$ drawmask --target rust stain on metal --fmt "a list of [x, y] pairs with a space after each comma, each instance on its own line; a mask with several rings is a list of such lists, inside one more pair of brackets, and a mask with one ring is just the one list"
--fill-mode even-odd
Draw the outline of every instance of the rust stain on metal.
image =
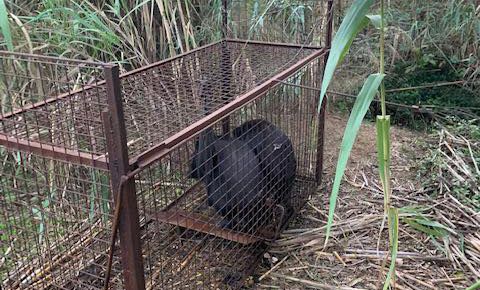
[[105, 156], [101, 156], [77, 151], [77, 150], [68, 149], [63, 147], [27, 140], [20, 138], [7, 136], [3, 134], [0, 134], [0, 145], [10, 148], [16, 149], [27, 152], [34, 153], [39, 155], [69, 162], [76, 164], [91, 166], [103, 170], [108, 170], [108, 163]]
[[173, 225], [182, 227], [218, 237], [245, 245], [251, 244], [264, 241], [264, 240], [254, 236], [221, 228], [211, 222], [210, 220], [199, 214], [184, 211], [178, 208], [171, 208], [171, 209], [154, 214], [152, 218], [155, 220]]
[[[118, 208], [120, 246], [122, 259], [125, 288], [129, 290], [145, 290], [145, 282], [140, 235], [139, 215], [135, 184], [134, 180], [130, 178], [123, 181], [121, 176], [127, 176], [129, 172], [128, 153], [127, 142], [121, 91], [118, 66], [113, 67], [108, 67], [104, 70], [107, 89], [107, 98], [109, 107], [109, 111], [102, 114], [107, 139], [109, 158], [111, 162], [110, 171], [112, 190], [111, 188], [112, 195], [116, 198], [115, 202]], [[116, 234], [113, 230], [112, 228], [112, 235]], [[113, 244], [112, 246], [112, 256], [113, 254]], [[125, 183], [120, 187], [121, 183]]]

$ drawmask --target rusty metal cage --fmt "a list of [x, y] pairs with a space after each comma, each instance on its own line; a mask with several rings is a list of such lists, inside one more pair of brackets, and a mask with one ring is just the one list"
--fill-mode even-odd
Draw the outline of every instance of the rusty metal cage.
[[311, 87], [319, 87], [328, 48], [229, 39], [225, 39], [169, 59], [120, 75], [116, 65], [19, 53], [0, 52], [0, 253], [0, 285], [2, 289], [102, 289], [108, 284], [109, 289], [234, 289], [242, 286], [266, 248], [266, 242], [275, 238], [321, 181], [323, 142], [323, 111], [317, 112], [317, 95]]

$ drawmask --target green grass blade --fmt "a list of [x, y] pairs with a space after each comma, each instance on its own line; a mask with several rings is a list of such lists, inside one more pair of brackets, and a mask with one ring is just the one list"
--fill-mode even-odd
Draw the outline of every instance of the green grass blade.
[[448, 236], [449, 232], [454, 233], [454, 230], [436, 221], [430, 219], [423, 213], [425, 209], [417, 207], [404, 207], [399, 209], [400, 215], [401, 220], [411, 227], [416, 230], [424, 233], [433, 237], [443, 237]]
[[389, 229], [390, 236], [391, 256], [391, 261], [388, 273], [385, 282], [383, 289], [384, 290], [388, 289], [392, 279], [394, 277], [396, 261], [398, 250], [398, 241], [399, 223], [399, 219], [398, 210], [394, 208], [389, 208], [388, 216], [390, 228]]
[[475, 290], [480, 289], [480, 280], [478, 280], [478, 281], [466, 289], [467, 290]]
[[[377, 116], [376, 122], [377, 140], [377, 154], [379, 165], [379, 172], [383, 188], [385, 195], [389, 194], [389, 189], [387, 185], [387, 172], [390, 167], [390, 116]], [[385, 200], [385, 207], [387, 210], [387, 200]]]
[[121, 8], [120, 1], [121, 0], [115, 0], [114, 2], [113, 9], [115, 13], [116, 16], [119, 17], [120, 17]]
[[349, 8], [344, 19], [341, 24], [333, 40], [330, 52], [325, 69], [320, 94], [318, 111], [320, 111], [322, 102], [327, 90], [327, 88], [333, 78], [336, 67], [343, 59], [349, 50], [352, 43], [355, 37], [361, 29], [362, 29], [367, 25], [369, 20], [366, 15], [374, 1], [372, 0], [356, 0]]
[[9, 22], [7, 9], [4, 0], [0, 0], [0, 28], [2, 32], [4, 39], [5, 42], [7, 46], [8, 50], [13, 51], [14, 49], [13, 42], [11, 34], [10, 26]]
[[120, 24], [126, 19], [133, 13], [137, 11], [137, 10], [141, 8], [145, 5], [150, 3], [152, 1], [150, 0], [146, 0], [138, 4], [133, 8], [129, 11], [120, 19], [119, 24]]
[[375, 28], [380, 29], [382, 29], [381, 28], [382, 22], [381, 24], [382, 18], [381, 20], [381, 15], [366, 15], [366, 16], [374, 26]]
[[384, 155], [385, 157], [384, 146], [384, 138], [385, 134], [384, 129], [384, 125], [385, 119], [382, 118], [382, 116], [377, 116], [376, 122], [377, 140], [377, 156], [379, 164], [379, 172], [382, 184], [385, 185], [385, 162]]
[[347, 124], [342, 141], [336, 169], [335, 177], [329, 203], [329, 211], [326, 235], [325, 244], [327, 244], [331, 229], [337, 199], [340, 186], [350, 153], [357, 135], [363, 119], [368, 109], [370, 104], [378, 90], [379, 87], [385, 75], [378, 74], [373, 74], [368, 77], [357, 98], [354, 105]]
[[444, 230], [433, 227], [429, 227], [422, 224], [419, 220], [411, 219], [403, 219], [403, 221], [409, 225], [411, 227], [416, 230], [424, 233], [431, 236], [436, 237], [444, 237], [449, 234]]
[[98, 192], [97, 183], [96, 171], [94, 169], [90, 169], [92, 182], [91, 184], [90, 195], [90, 203], [89, 216], [89, 220], [91, 223], [94, 219], [95, 215], [95, 200], [97, 192]]
[[421, 219], [417, 220], [418, 223], [429, 227], [441, 229], [446, 230], [450, 230], [449, 228], [442, 224], [436, 221], [429, 220], [425, 218], [426, 219]]

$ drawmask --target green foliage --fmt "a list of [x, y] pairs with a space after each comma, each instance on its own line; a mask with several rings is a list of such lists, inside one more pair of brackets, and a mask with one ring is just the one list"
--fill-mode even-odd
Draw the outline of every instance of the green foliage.
[[365, 1], [357, 0], [351, 5], [344, 18], [333, 40], [327, 62], [325, 68], [318, 105], [319, 103], [318, 111], [319, 111], [328, 87], [333, 77], [338, 64], [342, 62], [348, 52], [353, 41], [357, 34], [369, 23], [369, 19], [366, 15], [374, 1], [370, 0]]
[[[385, 84], [388, 95], [388, 101], [394, 103], [422, 107], [430, 109], [435, 113], [439, 112], [443, 114], [454, 115], [463, 118], [469, 118], [472, 116], [480, 116], [480, 91], [461, 85], [433, 86], [436, 84], [448, 83], [458, 81], [463, 79], [462, 75], [440, 59], [434, 57], [431, 55], [418, 62], [413, 61], [402, 63], [398, 63], [385, 78]], [[387, 104], [392, 124], [404, 126], [413, 129], [425, 130], [433, 128], [432, 117], [426, 113], [419, 112], [408, 108], [402, 108]], [[350, 111], [353, 105], [353, 101], [348, 99], [338, 100], [335, 104], [336, 108], [342, 111]], [[380, 104], [373, 103], [366, 117], [371, 120], [375, 120], [376, 116], [380, 113]], [[414, 88], [400, 91], [388, 92], [388, 90], [394, 90], [400, 88]], [[415, 88], [413, 87], [427, 86], [423, 88]]]
[[[431, 55], [422, 56], [422, 61], [411, 63], [401, 63], [397, 64], [392, 73], [385, 78], [386, 89], [392, 89], [413, 87], [433, 84], [437, 84], [462, 80], [462, 75], [451, 67]], [[476, 107], [480, 109], [480, 93], [472, 90], [466, 87], [452, 85], [450, 86], [432, 87], [416, 89], [390, 93], [389, 98], [390, 101], [409, 105], [432, 105], [446, 107], [460, 107], [469, 108]], [[400, 118], [393, 118], [401, 122]]]
[[[50, 247], [48, 241], [62, 237], [67, 233], [73, 220], [85, 221], [89, 218], [93, 222], [103, 218], [105, 222], [109, 219], [111, 199], [108, 173], [103, 171], [42, 158], [33, 154], [16, 151], [8, 151], [0, 146], [0, 168], [2, 176], [0, 180], [0, 202], [6, 215], [0, 215], [0, 259], [7, 258], [0, 268], [0, 280], [11, 263], [16, 263], [16, 258], [20, 255], [36, 255]], [[21, 249], [12, 249], [16, 239], [20, 239], [25, 246]]]
[[12, 51], [14, 50], [12, 37], [10, 27], [8, 13], [5, 3], [5, 0], [0, 0], [0, 29], [3, 35], [3, 39], [8, 49], [8, 50]]
[[382, 25], [382, 19], [381, 15], [366, 15], [366, 16], [370, 21], [375, 28], [380, 29], [381, 29]]
[[475, 290], [480, 289], [480, 280], [478, 280], [478, 281], [473, 284], [474, 285], [469, 286], [466, 290]]
[[395, 51], [402, 59], [413, 60], [420, 63], [426, 61], [425, 56], [431, 55], [464, 74], [466, 79], [475, 80], [480, 76], [480, 70], [476, 69], [480, 60], [480, 18], [478, 14], [476, 1], [470, 0], [464, 1], [449, 0], [445, 1], [393, 1], [387, 20], [396, 26], [394, 32], [400, 41], [395, 46]]
[[416, 230], [424, 233], [435, 238], [442, 238], [448, 235], [448, 232], [453, 230], [440, 223], [429, 218], [425, 213], [427, 209], [419, 207], [413, 206], [405, 207], [400, 209], [400, 219], [411, 227]]
[[[36, 53], [65, 56], [69, 58], [94, 60], [119, 63], [123, 69], [128, 70], [181, 53], [201, 45], [218, 40], [222, 37], [222, 0], [191, 0], [179, 1], [131, 0], [86, 1], [74, 0], [55, 1], [51, 0], [35, 0], [19, 4], [14, 0], [1, 0], [6, 2], [7, 9], [18, 17], [24, 25], [11, 27], [18, 51], [29, 52], [30, 45]], [[316, 4], [309, 2], [303, 4], [295, 0], [248, 0], [246, 1], [229, 1], [230, 37], [235, 37], [288, 42], [307, 43], [320, 41], [312, 32], [314, 18]]]
[[[191, 1], [116, 0], [102, 1], [89, 1], [69, 0], [65, 1], [41, 0], [31, 1], [17, 5], [15, 0], [5, 0], [6, 6], [25, 24], [21, 26], [12, 26], [12, 32], [15, 36], [18, 51], [24, 51], [30, 46], [37, 53], [68, 57], [78, 59], [86, 59], [119, 63], [126, 69], [130, 69], [162, 59], [195, 47], [202, 36], [210, 40], [216, 37], [213, 33], [206, 33], [203, 24], [204, 15], [198, 15], [198, 10]], [[221, 0], [216, 0], [220, 6], [214, 8], [218, 10], [221, 5]], [[215, 25], [214, 29], [217, 34], [219, 25]], [[193, 28], [198, 24], [198, 29]]]
[[52, 33], [48, 30], [44, 30], [44, 34], [40, 30], [35, 33], [35, 37], [47, 43], [54, 44], [59, 47], [69, 47], [74, 45], [79, 49], [89, 50], [90, 56], [95, 59], [102, 58], [114, 58], [114, 54], [109, 50], [121, 44], [119, 38], [116, 34], [108, 25], [106, 21], [99, 16], [86, 2], [82, 3], [73, 2], [68, 6], [61, 6], [51, 3], [47, 8], [36, 15], [31, 17], [23, 18], [28, 21], [27, 25], [46, 27], [55, 27], [58, 33]]
[[380, 73], [370, 75], [365, 82], [353, 106], [344, 134], [336, 167], [335, 176], [329, 203], [329, 211], [326, 232], [325, 245], [327, 244], [332, 224], [340, 186], [350, 153], [363, 120], [374, 97], [380, 88], [381, 95], [382, 115], [377, 117], [377, 146], [380, 174], [383, 186], [385, 201], [385, 213], [388, 217], [389, 241], [391, 256], [391, 263], [383, 289], [388, 289], [395, 274], [395, 267], [398, 248], [398, 210], [390, 207], [390, 136], [389, 132], [390, 126], [390, 117], [386, 115], [385, 103], [384, 68], [384, 36], [385, 32], [384, 15], [384, 1], [381, 0], [381, 16], [365, 16], [372, 3], [368, 1], [357, 1], [352, 4], [340, 26], [339, 30], [335, 36], [325, 70], [322, 85], [319, 104], [321, 104], [337, 65], [342, 61], [349, 50], [354, 38], [362, 28], [366, 26], [365, 22], [370, 20], [376, 28], [380, 28]]
[[[235, 35], [241, 38], [287, 42], [308, 43], [313, 41], [314, 36], [311, 32], [312, 26], [316, 25], [312, 23], [316, 18], [312, 15], [316, 13], [315, 8], [319, 3], [304, 1], [280, 0], [248, 0], [244, 1], [231, 1], [233, 6], [231, 12], [233, 19], [244, 18], [243, 21], [234, 21], [231, 26]], [[248, 19], [248, 30], [242, 27], [245, 18]]]
[[[384, 77], [384, 74], [373, 74], [369, 76], [361, 90], [354, 105], [344, 133], [337, 163], [334, 182], [330, 196], [329, 203], [329, 211], [326, 232], [325, 246], [328, 242], [329, 236], [333, 222], [333, 218], [341, 182], [347, 163], [349, 156], [363, 119]], [[333, 40], [324, 72], [319, 100], [319, 111], [328, 87], [333, 77], [338, 64], [345, 58], [355, 37], [368, 23], [370, 18], [378, 25], [378, 17], [371, 16], [367, 17], [367, 13], [370, 7], [373, 3], [373, 0], [364, 1], [360, 0], [356, 0], [349, 8]]]
[[[389, 25], [385, 31], [387, 35], [385, 64], [387, 73], [385, 84], [387, 90], [437, 84], [441, 83], [464, 80], [464, 84], [388, 92], [388, 101], [412, 106], [437, 106], [448, 107], [444, 109], [433, 108], [433, 111], [446, 115], [454, 114], [468, 118], [480, 115], [480, 93], [478, 89], [480, 77], [480, 20], [476, 3], [472, 0], [462, 1], [449, 0], [445, 1], [389, 1], [388, 8], [385, 17]], [[352, 56], [348, 60], [348, 69], [360, 74], [365, 64], [377, 65], [378, 61], [374, 55], [369, 52], [378, 49], [379, 36], [378, 29], [370, 29], [364, 34], [369, 37], [360, 41], [354, 46]], [[423, 109], [418, 111], [386, 105], [393, 124], [424, 130], [432, 127], [432, 117]], [[339, 109], [347, 111], [353, 107], [353, 101], [340, 99], [335, 104]], [[370, 120], [374, 120], [380, 111], [380, 105], [375, 103], [367, 115]], [[358, 90], [362, 87], [357, 85]]]
[[341, 183], [350, 153], [352, 149], [361, 124], [371, 102], [378, 91], [379, 86], [385, 75], [377, 74], [371, 74], [368, 78], [358, 96], [347, 124], [342, 141], [336, 168], [334, 182], [329, 202], [329, 210], [325, 244], [327, 244], [333, 221], [334, 213]]
[[376, 124], [377, 136], [377, 157], [379, 164], [379, 173], [385, 194], [385, 203], [384, 201], [385, 210], [387, 210], [389, 206], [390, 183], [388, 179], [390, 178], [389, 174], [390, 166], [390, 116], [377, 116]]
[[389, 270], [386, 277], [384, 285], [383, 290], [387, 290], [388, 289], [393, 278], [395, 274], [395, 270], [396, 262], [398, 251], [398, 246], [399, 224], [399, 214], [398, 209], [393, 208], [389, 208], [388, 212], [389, 228], [390, 249], [391, 253], [391, 260]]

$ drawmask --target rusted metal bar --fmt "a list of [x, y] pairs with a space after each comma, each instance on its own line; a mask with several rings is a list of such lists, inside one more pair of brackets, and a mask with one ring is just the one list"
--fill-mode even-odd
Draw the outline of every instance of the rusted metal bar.
[[[122, 176], [128, 176], [129, 169], [127, 143], [121, 92], [118, 66], [104, 68], [107, 93], [107, 99], [110, 111], [103, 114], [109, 157], [109, 166], [111, 178], [111, 189], [116, 203], [121, 201], [116, 197], [122, 194], [122, 201], [120, 205], [119, 218], [119, 225], [120, 247], [121, 252], [124, 282], [125, 289], [130, 290], [144, 290], [145, 286], [144, 271], [140, 235], [139, 217], [134, 179], [130, 178], [125, 181], [122, 187], [118, 186], [122, 181]], [[124, 189], [119, 193], [115, 192]]]
[[325, 54], [326, 50], [325, 49], [321, 49], [304, 58], [288, 68], [274, 76], [248, 92], [237, 97], [231, 102], [227, 104], [196, 122], [187, 127], [165, 140], [161, 143], [145, 151], [136, 157], [130, 160], [131, 168], [143, 168], [162, 157], [181, 143], [198, 133], [205, 128], [226, 116], [236, 110], [261, 96], [270, 89], [278, 85], [279, 84], [278, 80], [283, 80], [287, 78], [314, 59]]
[[16, 149], [22, 151], [38, 154], [38, 155], [77, 164], [89, 166], [104, 170], [108, 170], [108, 164], [105, 156], [100, 156], [66, 148], [64, 147], [41, 143], [20, 138], [8, 136], [0, 133], [0, 144], [8, 148]]
[[152, 219], [165, 223], [186, 228], [232, 241], [245, 245], [253, 244], [254, 243], [264, 241], [263, 239], [250, 235], [218, 227], [217, 225], [212, 223], [202, 215], [191, 212], [187, 212], [175, 207], [167, 211], [158, 212], [153, 215]]
[[[326, 48], [330, 49], [331, 48], [333, 29], [333, 12], [334, 12], [333, 8], [334, 0], [329, 0], [328, 3], [328, 9], [327, 13], [328, 17], [327, 25], [326, 42]], [[327, 59], [328, 57], [329, 56], [324, 57]]]
[[[316, 164], [315, 177], [317, 184], [321, 184], [322, 180], [323, 166], [324, 144], [325, 119], [326, 107], [326, 98], [324, 98], [322, 102], [321, 107], [318, 118], [317, 127], [317, 141], [316, 160]], [[318, 69], [323, 70], [322, 79], [325, 72], [325, 69], [329, 54], [331, 46], [333, 29], [333, 0], [329, 0], [328, 5], [327, 18], [328, 16], [326, 39], [325, 38], [326, 47], [328, 50], [324, 57], [323, 65], [320, 68], [320, 62]], [[318, 108], [318, 102], [316, 105]]]

